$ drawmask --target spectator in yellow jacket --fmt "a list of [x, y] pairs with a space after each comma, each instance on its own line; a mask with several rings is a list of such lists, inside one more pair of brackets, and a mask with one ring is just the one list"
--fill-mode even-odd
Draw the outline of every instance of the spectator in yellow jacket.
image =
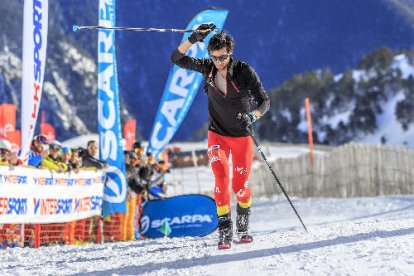
[[42, 163], [42, 167], [45, 168], [56, 171], [61, 172], [67, 172], [68, 170], [68, 165], [64, 162], [61, 160], [60, 153], [62, 146], [59, 141], [54, 140], [49, 143], [49, 145], [50, 155], [43, 159]]

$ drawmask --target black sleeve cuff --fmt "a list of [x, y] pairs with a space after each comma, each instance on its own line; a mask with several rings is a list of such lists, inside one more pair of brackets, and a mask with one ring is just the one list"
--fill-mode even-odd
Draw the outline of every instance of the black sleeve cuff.
[[180, 60], [186, 55], [182, 53], [177, 49], [179, 48], [175, 49], [173, 53], [171, 55], [171, 59], [173, 63], [175, 63]]

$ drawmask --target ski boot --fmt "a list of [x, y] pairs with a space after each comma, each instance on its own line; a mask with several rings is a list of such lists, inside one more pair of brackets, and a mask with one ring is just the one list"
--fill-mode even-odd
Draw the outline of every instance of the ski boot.
[[218, 249], [228, 249], [231, 247], [231, 243], [233, 238], [233, 226], [230, 213], [227, 214], [222, 216], [218, 216], [218, 226], [219, 238]]
[[251, 211], [250, 212], [250, 207], [248, 208], [242, 208], [238, 203], [237, 205], [237, 214], [236, 221], [237, 233], [239, 240], [240, 243], [250, 243], [253, 241], [253, 237], [248, 233], [249, 227], [249, 218]]

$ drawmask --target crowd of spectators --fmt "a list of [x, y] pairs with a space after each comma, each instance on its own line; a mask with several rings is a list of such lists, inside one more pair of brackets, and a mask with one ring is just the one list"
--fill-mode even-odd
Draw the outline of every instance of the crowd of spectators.
[[[29, 154], [28, 165], [33, 167], [52, 170], [58, 172], [73, 172], [77, 173], [80, 169], [104, 169], [108, 167], [107, 163], [96, 158], [98, 147], [97, 141], [91, 140], [87, 142], [86, 148], [81, 147], [77, 148], [71, 148], [63, 146], [59, 141], [55, 140], [49, 141], [45, 135], [39, 134], [34, 136], [32, 140]], [[167, 186], [165, 176], [169, 173], [168, 164], [162, 160], [156, 161], [150, 152], [145, 153], [144, 147], [138, 141], [133, 144], [132, 149], [124, 151], [124, 157], [127, 180], [130, 192], [137, 194], [142, 194], [145, 199], [162, 198], [166, 198]], [[9, 165], [14, 166], [21, 165], [17, 152], [12, 151], [12, 146], [10, 142], [4, 138], [0, 138], [0, 165]]]
[[131, 151], [124, 151], [126, 172], [128, 184], [130, 189], [137, 194], [142, 194], [145, 199], [164, 198], [166, 197], [167, 189], [167, 185], [165, 177], [170, 171], [166, 162], [163, 160], [156, 161], [150, 152], [145, 153], [145, 149], [138, 141], [133, 144]]

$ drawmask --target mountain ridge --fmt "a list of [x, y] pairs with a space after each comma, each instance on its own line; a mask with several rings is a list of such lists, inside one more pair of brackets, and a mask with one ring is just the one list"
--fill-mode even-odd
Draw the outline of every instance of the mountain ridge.
[[[409, 14], [413, 9], [413, 1], [389, 0], [361, 2], [354, 0], [344, 3], [338, 0], [327, 3], [311, 3], [304, 1], [293, 3], [289, 1], [262, 1], [257, 3], [238, 1], [223, 3], [219, 1], [200, 1], [195, 4], [188, 0], [178, 1], [146, 0], [138, 3], [129, 1], [117, 1], [117, 18], [118, 26], [161, 27], [183, 28], [193, 14], [208, 6], [217, 6], [230, 10], [225, 27], [236, 39], [235, 59], [243, 59], [255, 68], [270, 94], [286, 80], [297, 74], [321, 68], [331, 68], [332, 74], [336, 75], [356, 66], [363, 56], [382, 45], [393, 49], [408, 49], [413, 46], [410, 38], [414, 33]], [[97, 33], [93, 31], [72, 32], [72, 25], [97, 25], [97, 4], [95, 0], [91, 1], [68, 0], [49, 2], [49, 34], [44, 96], [40, 109], [46, 111], [46, 121], [56, 126], [57, 138], [63, 140], [78, 135], [97, 131], [96, 106], [96, 49]], [[140, 140], [148, 138], [171, 65], [169, 56], [181, 39], [180, 34], [123, 32], [117, 32], [116, 48], [123, 122], [130, 117], [136, 117]], [[0, 26], [4, 31], [0, 36], [0, 102], [20, 103], [21, 76], [18, 72], [21, 67], [21, 25], [23, 1], [6, 1], [0, 8], [4, 16], [0, 21]], [[174, 141], [199, 139], [206, 135], [202, 127], [207, 120], [206, 98], [200, 90], [183, 124], [175, 137]], [[278, 103], [272, 103], [271, 110], [279, 108]]]

